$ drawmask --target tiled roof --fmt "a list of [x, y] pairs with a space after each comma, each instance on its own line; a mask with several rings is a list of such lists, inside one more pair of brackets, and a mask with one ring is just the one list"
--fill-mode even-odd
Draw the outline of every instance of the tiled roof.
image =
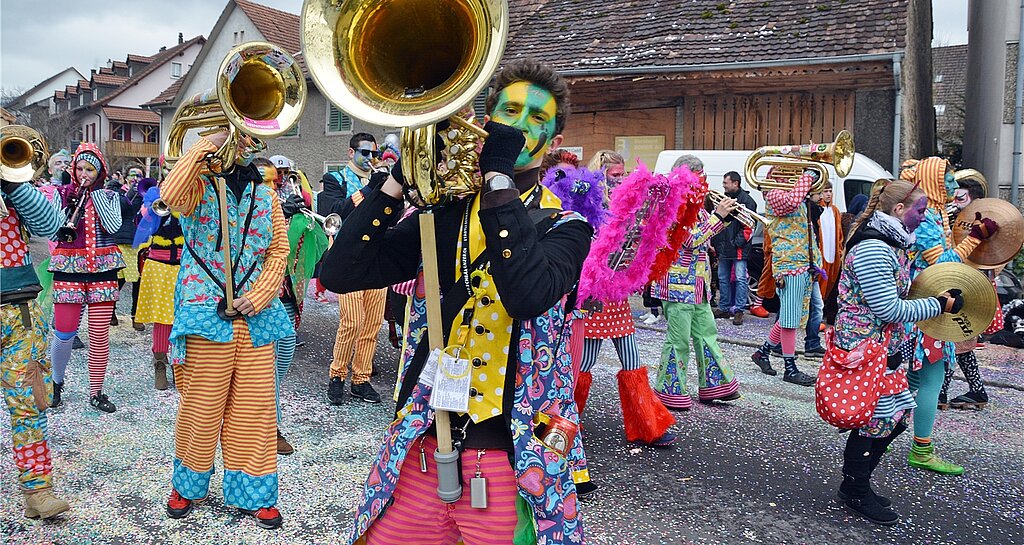
[[185, 78], [179, 78], [156, 97], [149, 101], [140, 105], [143, 107], [151, 107], [164, 106], [170, 104], [181, 88]]
[[61, 90], [57, 90], [56, 92], [55, 90], [55, 98], [59, 100], [61, 99], [65, 99], [66, 97], [65, 91]]
[[[152, 62], [142, 70], [137, 72], [130, 78], [125, 81], [118, 89], [96, 102], [99, 104], [105, 104], [142, 79], [172, 59], [180, 52], [197, 43], [203, 44], [207, 40], [201, 35], [176, 45], [161, 52], [157, 56], [151, 57]], [[129, 55], [129, 60], [134, 55]]]
[[0, 106], [0, 117], [9, 123], [15, 123], [17, 119], [15, 115], [11, 113], [7, 110]]
[[[127, 68], [127, 63], [123, 61], [119, 61], [116, 60], [112, 61], [112, 67], [115, 68]], [[130, 54], [129, 57], [131, 56]]]
[[628, 0], [610, 3], [606, 0], [510, 0], [510, 33], [504, 59], [531, 57], [553, 64], [559, 71], [657, 67], [702, 64], [747, 62], [886, 53], [903, 50], [908, 0], [822, 0], [811, 2], [804, 0], [737, 0], [718, 2], [702, 0]]
[[281, 47], [288, 53], [295, 57], [301, 69], [306, 73], [305, 64], [299, 53], [301, 49], [300, 26], [300, 19], [298, 15], [282, 11], [246, 0], [235, 0], [235, 2], [251, 20], [266, 40]]
[[77, 85], [80, 90], [90, 90], [91, 88], [90, 83], [88, 80], [82, 79], [80, 79]]
[[161, 122], [159, 115], [152, 111], [148, 110], [130, 108], [112, 107], [103, 107], [104, 113], [110, 121], [140, 124], [157, 125]]
[[119, 76], [97, 73], [92, 76], [92, 82], [96, 84], [102, 85], [119, 86], [126, 82], [128, 78]]
[[65, 93], [68, 95], [76, 95], [78, 94], [78, 90], [77, 86], [67, 85], [65, 88]]
[[154, 58], [153, 56], [147, 56], [132, 54], [127, 54], [127, 62], [148, 63], [152, 62]]

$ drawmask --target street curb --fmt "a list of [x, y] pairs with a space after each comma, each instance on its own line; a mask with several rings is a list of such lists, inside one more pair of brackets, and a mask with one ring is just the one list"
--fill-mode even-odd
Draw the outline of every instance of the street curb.
[[[729, 344], [754, 348], [758, 348], [762, 345], [760, 342], [724, 336], [717, 336], [719, 343], [725, 343]], [[1011, 389], [1024, 392], [1024, 386], [1009, 383], [1001, 381], [983, 380], [983, 385], [999, 388]], [[640, 329], [659, 332], [665, 335], [666, 329], [639, 323], [635, 326]], [[953, 376], [954, 380], [966, 383], [966, 380], [958, 376]], [[802, 354], [803, 350], [797, 349], [797, 354]]]

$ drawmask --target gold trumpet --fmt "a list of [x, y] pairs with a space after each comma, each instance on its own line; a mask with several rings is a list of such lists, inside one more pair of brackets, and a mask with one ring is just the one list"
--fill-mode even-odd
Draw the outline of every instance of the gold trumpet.
[[[748, 228], [753, 229], [756, 227], [756, 223], [759, 222], [767, 226], [771, 221], [760, 215], [741, 204], [737, 203], [738, 205], [731, 215], [738, 221]], [[715, 206], [728, 196], [715, 190], [709, 190], [708, 197]]]
[[171, 214], [171, 210], [169, 206], [161, 199], [157, 199], [152, 202], [150, 209], [156, 215], [160, 217], [165, 217]]
[[[14, 183], [21, 183], [30, 182], [41, 174], [46, 167], [49, 154], [47, 143], [41, 133], [25, 125], [9, 125], [0, 128], [0, 179]], [[9, 214], [6, 204], [0, 198], [0, 218], [6, 218]]]
[[[339, 214], [335, 213], [328, 214], [327, 216], [322, 216], [303, 206], [299, 211], [309, 219], [320, 224], [325, 232], [328, 236], [335, 236], [340, 229], [342, 224], [342, 219]], [[291, 172], [286, 178], [283, 186], [287, 187], [289, 196], [294, 195], [303, 196], [299, 184], [299, 179], [297, 174]], [[312, 230], [313, 226], [311, 222], [308, 229]]]
[[[419, 207], [477, 193], [482, 185], [477, 166], [477, 148], [487, 133], [467, 119], [466, 108], [487, 85], [501, 60], [509, 27], [507, 0], [426, 0], [339, 2], [335, 0], [305, 0], [301, 14], [301, 33], [305, 62], [315, 82], [330, 101], [352, 116], [375, 125], [401, 127], [401, 158], [407, 196]], [[446, 143], [440, 165], [435, 152], [435, 135]], [[435, 124], [448, 118], [451, 127], [438, 131]]]
[[[855, 156], [855, 148], [852, 134], [844, 129], [836, 137], [834, 142], [827, 144], [817, 144], [778, 146], [763, 146], [754, 151], [748, 158], [745, 165], [745, 174], [747, 182], [753, 189], [764, 192], [776, 189], [791, 190], [807, 169], [816, 171], [819, 175], [810, 192], [815, 193], [823, 191], [830, 186], [829, 175], [823, 164], [832, 164], [840, 178], [849, 175]], [[757, 179], [757, 171], [764, 166], [773, 168], [772, 179]]]

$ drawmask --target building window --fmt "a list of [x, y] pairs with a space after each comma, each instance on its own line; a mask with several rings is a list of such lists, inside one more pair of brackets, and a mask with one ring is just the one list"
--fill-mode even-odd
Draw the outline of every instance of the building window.
[[233, 33], [234, 43], [237, 44], [241, 43], [245, 41], [244, 32], [244, 30], [240, 30], [242, 31], [237, 31]]
[[130, 127], [120, 123], [111, 123], [111, 140], [118, 141], [130, 141], [130, 133], [131, 135]]
[[335, 161], [324, 161], [324, 173], [335, 172], [339, 172], [343, 170], [345, 166], [345, 162]]
[[154, 144], [158, 143], [159, 137], [159, 132], [158, 127], [154, 126], [141, 126], [140, 128], [143, 138], [143, 142]]
[[938, 116], [942, 116], [944, 115], [946, 106], [943, 104], [938, 104], [934, 106], [935, 110], [935, 115]]
[[177, 78], [181, 77], [182, 73], [182, 63], [171, 62], [171, 78]]
[[299, 132], [300, 122], [296, 122], [296, 123], [291, 129], [284, 133], [280, 136], [281, 138], [290, 137], [295, 137], [299, 136]]
[[84, 104], [84, 94], [79, 94], [79, 106], [85, 105]]
[[94, 88], [96, 89], [93, 89], [92, 98], [93, 102], [94, 101], [98, 99], [98, 88]]
[[328, 102], [327, 128], [325, 133], [330, 134], [344, 133], [352, 131], [352, 119], [343, 112], [338, 109], [332, 104]]
[[942, 83], [943, 81], [943, 75], [941, 74], [936, 74], [934, 77], [934, 83]]

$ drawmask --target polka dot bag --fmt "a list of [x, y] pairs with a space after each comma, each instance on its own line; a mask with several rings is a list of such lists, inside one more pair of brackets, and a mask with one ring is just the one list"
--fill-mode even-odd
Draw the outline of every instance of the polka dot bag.
[[891, 330], [887, 326], [883, 342], [868, 338], [851, 351], [842, 350], [835, 345], [831, 329], [826, 335], [826, 350], [815, 386], [815, 401], [818, 414], [826, 422], [840, 429], [860, 429], [870, 421], [882, 392], [887, 360], [887, 349], [891, 336]]

